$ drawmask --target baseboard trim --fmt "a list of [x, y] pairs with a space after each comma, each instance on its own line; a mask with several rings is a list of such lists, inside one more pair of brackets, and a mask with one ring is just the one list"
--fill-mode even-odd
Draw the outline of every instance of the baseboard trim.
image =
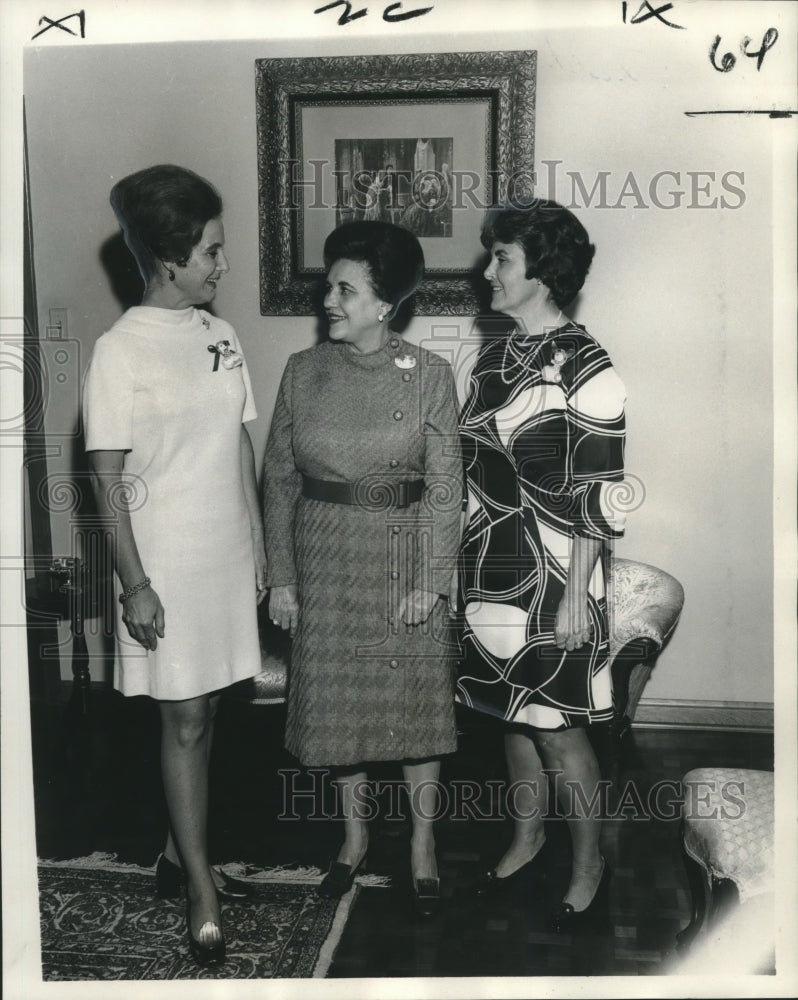
[[708, 701], [695, 701], [671, 699], [640, 699], [633, 723], [633, 728], [662, 728], [716, 730], [750, 732], [774, 732], [774, 711], [772, 703], [754, 702]]
[[[648, 699], [642, 698], [638, 705], [633, 722], [633, 728], [649, 728], [728, 731], [773, 733], [774, 728], [774, 708], [772, 703], [762, 702], [702, 701], [671, 699]], [[61, 680], [61, 701], [66, 704], [73, 690], [73, 681]], [[92, 679], [91, 685], [92, 693], [110, 691], [109, 683]]]

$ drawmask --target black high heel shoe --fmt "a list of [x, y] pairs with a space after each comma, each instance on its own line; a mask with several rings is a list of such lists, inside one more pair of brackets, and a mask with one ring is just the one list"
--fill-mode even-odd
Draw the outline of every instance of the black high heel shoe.
[[609, 888], [611, 877], [611, 870], [607, 861], [603, 858], [603, 868], [601, 876], [592, 900], [584, 910], [576, 911], [571, 904], [562, 902], [557, 906], [552, 915], [551, 922], [552, 929], [557, 933], [573, 933], [597, 928], [608, 916]]
[[544, 881], [547, 877], [551, 865], [549, 840], [546, 840], [538, 851], [532, 858], [509, 875], [500, 878], [494, 868], [479, 877], [474, 887], [474, 891], [478, 896], [487, 897], [516, 888], [522, 885], [526, 886], [532, 883]]
[[187, 935], [190, 954], [197, 964], [202, 967], [221, 964], [226, 960], [226, 944], [220, 928], [215, 922], [207, 921], [200, 930], [201, 935], [203, 929], [209, 925], [219, 931], [219, 939], [212, 944], [208, 945], [195, 938], [191, 929], [191, 903], [187, 898], [186, 919]]
[[[177, 898], [185, 888], [186, 880], [184, 870], [180, 866], [173, 863], [161, 854], [156, 865], [155, 878], [156, 882], [155, 893], [158, 898], [167, 899]], [[221, 898], [231, 900], [238, 900], [251, 899], [256, 895], [253, 887], [239, 880], [227, 875], [224, 871], [218, 868], [212, 870], [222, 878], [222, 886], [216, 886], [217, 895]]]
[[358, 864], [353, 866], [335, 860], [330, 863], [329, 871], [317, 888], [317, 894], [324, 898], [339, 898], [351, 889], [358, 872], [365, 867], [365, 856]]
[[440, 908], [440, 878], [420, 878], [411, 883], [413, 906], [416, 916], [424, 918], [432, 918], [438, 915]]

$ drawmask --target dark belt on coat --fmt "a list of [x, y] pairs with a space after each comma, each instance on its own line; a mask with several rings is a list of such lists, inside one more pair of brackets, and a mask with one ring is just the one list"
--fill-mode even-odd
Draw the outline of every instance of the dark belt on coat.
[[396, 481], [374, 477], [367, 477], [355, 484], [351, 483], [319, 480], [303, 475], [303, 497], [324, 502], [358, 506], [371, 510], [394, 508], [406, 508], [410, 504], [421, 500], [424, 488], [424, 480]]

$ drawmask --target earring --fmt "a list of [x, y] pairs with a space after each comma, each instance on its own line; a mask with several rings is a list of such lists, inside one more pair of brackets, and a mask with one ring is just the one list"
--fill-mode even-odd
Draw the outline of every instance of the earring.
[[175, 281], [175, 272], [171, 269], [167, 267], [168, 276], [170, 281], [173, 282]]
[[383, 322], [385, 318], [384, 314], [381, 311], [378, 315], [378, 320], [381, 324]]

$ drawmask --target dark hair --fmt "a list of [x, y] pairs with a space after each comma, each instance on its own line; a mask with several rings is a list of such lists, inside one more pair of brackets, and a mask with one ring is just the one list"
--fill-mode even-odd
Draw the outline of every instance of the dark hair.
[[359, 220], [344, 224], [332, 231], [325, 241], [324, 250], [325, 264], [328, 270], [337, 260], [344, 259], [356, 261], [366, 265], [373, 290], [378, 297], [392, 306], [389, 319], [393, 318], [402, 302], [414, 292], [422, 279], [425, 266], [423, 252], [417, 237], [407, 230], [386, 222], [366, 220]]
[[583, 285], [595, 252], [595, 246], [590, 243], [587, 231], [574, 214], [554, 201], [539, 199], [521, 199], [492, 207], [485, 216], [480, 239], [487, 250], [491, 248], [494, 242], [516, 243], [524, 249], [527, 278], [537, 278], [547, 286], [558, 308], [564, 308], [573, 300]]
[[125, 241], [135, 258], [145, 283], [156, 273], [158, 262], [169, 261], [181, 267], [185, 266], [208, 221], [222, 215], [222, 199], [210, 183], [190, 170], [172, 165], [155, 165], [136, 172], [118, 181], [111, 190], [110, 203], [124, 233]]

